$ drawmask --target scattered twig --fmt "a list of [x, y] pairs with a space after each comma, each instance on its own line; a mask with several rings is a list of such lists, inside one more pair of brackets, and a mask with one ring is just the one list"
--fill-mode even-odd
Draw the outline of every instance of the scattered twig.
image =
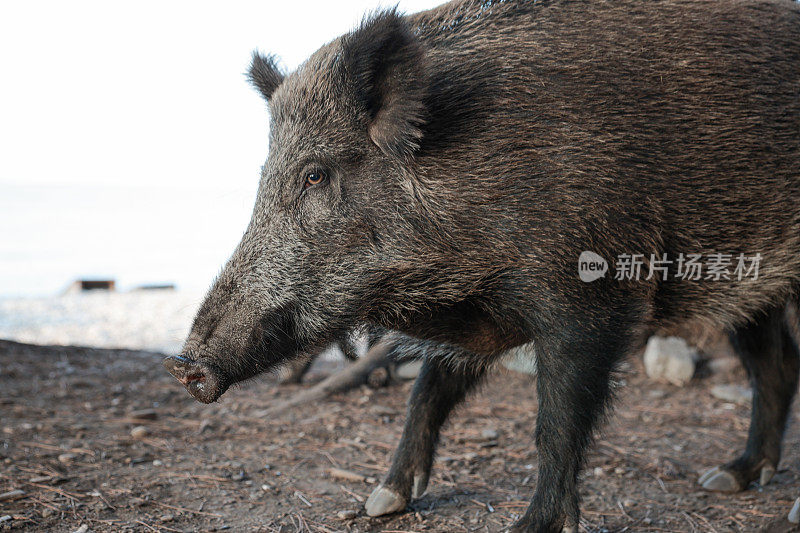
[[296, 497], [302, 501], [303, 503], [309, 507], [313, 507], [313, 504], [310, 503], [299, 490], [295, 490], [294, 495]]
[[369, 376], [376, 368], [389, 366], [390, 362], [388, 355], [392, 347], [391, 340], [385, 338], [378, 342], [362, 357], [341, 371], [330, 376], [318, 384], [267, 410], [264, 415], [271, 416], [300, 405], [310, 405], [335, 393], [348, 390], [366, 383]]
[[25, 491], [17, 489], [0, 494], [0, 502], [19, 499], [25, 495]]
[[366, 481], [366, 476], [357, 473], [342, 469], [338, 468], [329, 468], [328, 471], [331, 477], [347, 481], [356, 482], [362, 482]]

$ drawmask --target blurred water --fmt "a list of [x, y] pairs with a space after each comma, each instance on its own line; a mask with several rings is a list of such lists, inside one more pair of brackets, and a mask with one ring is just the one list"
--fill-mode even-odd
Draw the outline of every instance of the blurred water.
[[202, 294], [184, 291], [137, 291], [122, 293], [101, 291], [45, 297], [0, 298], [0, 338], [30, 343], [90, 346], [96, 347], [141, 349], [173, 354], [179, 350], [188, 332], [193, 317], [202, 299]]
[[251, 191], [201, 188], [192, 189], [82, 185], [59, 186], [0, 183], [0, 297], [48, 295], [59, 293], [75, 278], [116, 278], [119, 287], [124, 288], [147, 283], [175, 283], [182, 289], [201, 290], [208, 286], [234, 248], [245, 228], [251, 212], [257, 183]]

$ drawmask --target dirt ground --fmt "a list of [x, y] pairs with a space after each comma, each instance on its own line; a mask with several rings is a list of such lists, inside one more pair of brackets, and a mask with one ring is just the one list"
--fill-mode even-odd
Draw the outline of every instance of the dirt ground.
[[[530, 438], [536, 415], [535, 387], [530, 376], [500, 370], [452, 419], [444, 434], [428, 493], [402, 514], [374, 519], [366, 518], [361, 505], [387, 467], [401, 431], [410, 382], [374, 391], [363, 387], [267, 420], [262, 410], [304, 386], [277, 386], [275, 378], [265, 378], [232, 390], [213, 406], [199, 405], [161, 368], [159, 354], [71, 347], [39, 347], [0, 341], [0, 494], [15, 490], [25, 491], [0, 502], [0, 530], [74, 531], [85, 525], [92, 531], [196, 531], [335, 532], [501, 531], [523, 512], [536, 482], [537, 453]], [[732, 496], [700, 492], [696, 486], [697, 473], [731, 458], [744, 445], [750, 408], [715, 399], [708, 391], [714, 383], [747, 383], [740, 367], [698, 379], [683, 388], [654, 383], [645, 376], [638, 359], [632, 359], [621, 375], [617, 407], [590, 455], [582, 483], [582, 528], [587, 531], [725, 531], [786, 530], [786, 514], [800, 491], [800, 433], [795, 422], [788, 433], [781, 469], [769, 485]], [[332, 371], [330, 363], [315, 368], [312, 380]]]

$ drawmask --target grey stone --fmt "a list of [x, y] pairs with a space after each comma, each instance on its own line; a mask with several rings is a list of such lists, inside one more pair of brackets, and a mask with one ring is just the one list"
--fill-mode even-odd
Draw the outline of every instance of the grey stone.
[[421, 369], [423, 362], [422, 360], [414, 360], [398, 364], [396, 370], [396, 374], [398, 378], [408, 380], [416, 379]]
[[532, 345], [528, 344], [512, 349], [506, 352], [501, 359], [501, 364], [510, 370], [531, 375], [536, 375], [536, 357]]
[[496, 429], [492, 428], [487, 428], [482, 431], [481, 435], [483, 439], [490, 440], [495, 440], [499, 437], [499, 433]]
[[708, 369], [713, 373], [718, 374], [725, 374], [730, 372], [737, 368], [740, 364], [737, 358], [731, 357], [718, 357], [720, 358], [715, 358], [709, 361], [707, 365]]
[[800, 524], [800, 498], [797, 498], [794, 503], [788, 515], [788, 521], [794, 524]]

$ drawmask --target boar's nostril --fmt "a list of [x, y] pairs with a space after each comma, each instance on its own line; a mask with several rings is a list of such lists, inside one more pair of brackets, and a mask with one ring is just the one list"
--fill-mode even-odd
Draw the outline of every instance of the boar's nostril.
[[194, 361], [185, 357], [179, 356], [170, 356], [164, 360], [164, 366], [180, 383], [186, 386], [192, 383], [201, 383], [206, 381], [206, 375], [202, 368]]
[[193, 382], [201, 382], [201, 383], [206, 381], [206, 376], [203, 374], [197, 373], [188, 374], [180, 377], [178, 379], [183, 385], [187, 385]]

